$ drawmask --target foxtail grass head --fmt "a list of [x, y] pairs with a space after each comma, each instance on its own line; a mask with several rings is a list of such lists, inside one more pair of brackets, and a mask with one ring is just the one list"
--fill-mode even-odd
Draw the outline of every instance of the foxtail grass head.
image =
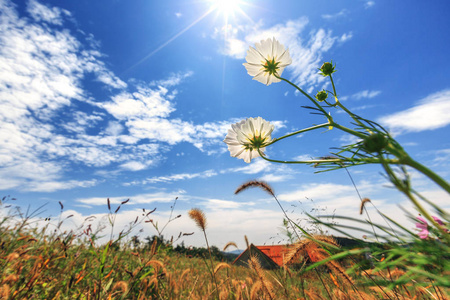
[[207, 223], [205, 214], [204, 213], [201, 209], [197, 208], [192, 208], [194, 209], [189, 210], [188, 214], [191, 219], [194, 220], [196, 224], [200, 229], [204, 231], [206, 228]]

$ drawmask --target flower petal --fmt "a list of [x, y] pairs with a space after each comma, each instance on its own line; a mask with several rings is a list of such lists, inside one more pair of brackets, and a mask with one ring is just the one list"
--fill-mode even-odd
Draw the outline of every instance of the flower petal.
[[260, 64], [265, 62], [265, 57], [258, 51], [252, 47], [251, 46], [247, 52], [246, 60], [248, 63], [255, 64]]

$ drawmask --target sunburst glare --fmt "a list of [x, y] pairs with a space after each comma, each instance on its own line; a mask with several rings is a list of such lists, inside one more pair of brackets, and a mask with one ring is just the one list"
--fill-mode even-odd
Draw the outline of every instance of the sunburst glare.
[[211, 3], [214, 9], [225, 15], [227, 15], [231, 14], [240, 9], [240, 4], [243, 2], [240, 0], [209, 0]]

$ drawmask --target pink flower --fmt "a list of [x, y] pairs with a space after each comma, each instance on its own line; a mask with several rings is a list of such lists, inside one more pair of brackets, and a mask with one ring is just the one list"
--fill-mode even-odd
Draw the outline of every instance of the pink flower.
[[443, 225], [445, 224], [442, 222], [443, 221], [438, 218], [434, 216], [431, 217], [438, 223], [438, 224], [442, 226]]
[[418, 234], [418, 235], [421, 239], [425, 239], [428, 237], [429, 233], [428, 228], [428, 224], [425, 219], [421, 217], [417, 217], [417, 219], [421, 222], [416, 223], [416, 227], [422, 230]]
[[[422, 217], [418, 217], [416, 218], [420, 221], [416, 224], [417, 229], [418, 228], [422, 230], [418, 233], [418, 235], [421, 239], [425, 239], [427, 238], [429, 234], [428, 225], [427, 221], [423, 218]], [[438, 218], [434, 216], [431, 217], [440, 225], [444, 225], [444, 223]]]

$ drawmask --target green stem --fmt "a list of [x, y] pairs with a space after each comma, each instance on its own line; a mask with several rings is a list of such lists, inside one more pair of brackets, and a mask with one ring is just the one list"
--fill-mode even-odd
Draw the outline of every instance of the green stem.
[[278, 76], [279, 75], [275, 75], [275, 77], [288, 83], [294, 87], [298, 90], [305, 96], [312, 101], [317, 108], [326, 116], [330, 123], [331, 121], [332, 123], [332, 118], [328, 114], [316, 101], [315, 99], [305, 92], [299, 87], [293, 83], [286, 79]]
[[324, 124], [312, 126], [312, 127], [307, 128], [291, 133], [275, 139], [266, 145], [264, 146], [266, 147], [285, 138], [301, 133], [309, 131], [316, 129], [325, 127], [330, 126], [330, 123], [324, 123]]
[[356, 131], [346, 127], [333, 122], [329, 125], [332, 126], [343, 131], [358, 137], [362, 139], [364, 139], [368, 136], [366, 134]]
[[[327, 159], [325, 160], [321, 159], [317, 160], [299, 161], [286, 161], [270, 159], [264, 156], [264, 155], [259, 148], [257, 150], [259, 154], [263, 159], [271, 162], [289, 164], [313, 164], [328, 163], [332, 163], [341, 164], [345, 162], [346, 162], [346, 160], [338, 159]], [[379, 159], [370, 158], [366, 158], [362, 160], [360, 160], [356, 159], [347, 161], [350, 162], [359, 161], [363, 162], [367, 164], [376, 164], [381, 163]], [[400, 164], [399, 160], [395, 160], [389, 159], [391, 160], [384, 160], [391, 164]]]
[[423, 165], [414, 160], [408, 156], [406, 157], [401, 159], [402, 164], [408, 165], [409, 166], [415, 169], [425, 175], [430, 179], [432, 180], [438, 185], [442, 188], [448, 193], [450, 193], [450, 186], [448, 182], [438, 175]]
[[355, 114], [354, 114], [350, 111], [338, 100], [335, 86], [334, 81], [331, 74], [329, 76], [332, 84], [333, 90], [333, 94], [335, 98], [336, 102], [337, 105], [342, 109], [357, 123], [363, 128], [365, 128], [371, 135], [373, 132], [365, 126], [364, 125], [358, 118], [356, 118]]
[[[450, 243], [450, 236], [432, 217], [423, 207], [414, 196], [413, 196], [409, 187], [406, 187], [401, 184], [402, 181], [399, 179], [397, 177], [390, 167], [388, 162], [384, 160], [384, 159], [380, 154], [379, 158], [383, 167], [385, 171], [388, 175], [391, 180], [391, 182], [395, 185], [397, 189], [404, 193], [410, 200], [422, 216], [426, 218], [436, 228], [441, 232], [443, 237], [446, 241]], [[417, 162], [413, 161], [419, 165]], [[429, 171], [432, 173], [434, 172]]]

